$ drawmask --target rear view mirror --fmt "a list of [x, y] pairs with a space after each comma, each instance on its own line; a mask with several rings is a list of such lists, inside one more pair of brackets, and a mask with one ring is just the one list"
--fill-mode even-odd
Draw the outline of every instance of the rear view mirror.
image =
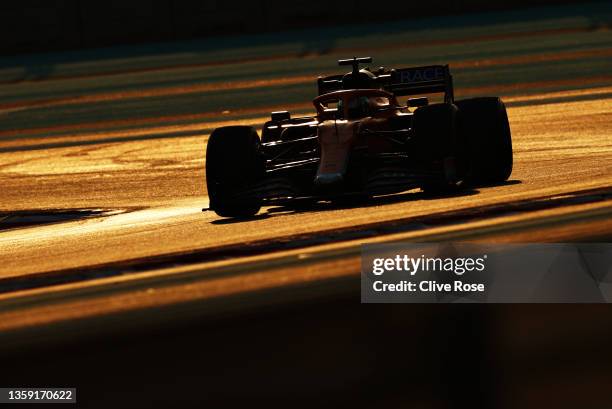
[[276, 111], [271, 113], [271, 120], [276, 122], [277, 121], [289, 120], [291, 117], [290, 113], [287, 111]]
[[415, 98], [409, 98], [407, 101], [407, 107], [419, 107], [426, 106], [430, 103], [429, 102], [427, 97], [419, 97]]

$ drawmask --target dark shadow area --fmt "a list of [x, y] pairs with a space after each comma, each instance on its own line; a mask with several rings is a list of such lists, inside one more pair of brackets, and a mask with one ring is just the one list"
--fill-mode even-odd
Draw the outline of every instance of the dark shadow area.
[[224, 218], [212, 221], [211, 224], [218, 225], [224, 225], [252, 221], [264, 220], [270, 217], [270, 214], [266, 213], [261, 213], [263, 214], [258, 214], [254, 216], [243, 218]]
[[122, 212], [117, 210], [99, 209], [62, 209], [60, 210], [45, 210], [4, 212], [0, 212], [0, 231], [5, 230], [31, 226], [67, 222], [94, 217], [107, 216]]
[[[452, 393], [467, 379], [479, 386], [494, 383], [497, 378], [488, 356], [492, 337], [488, 315], [481, 309], [465, 306], [452, 311], [441, 306], [360, 306], [358, 297], [345, 295], [335, 299], [322, 298], [316, 302], [300, 302], [277, 309], [245, 311], [237, 317], [213, 320], [177, 317], [175, 322], [140, 321], [135, 327], [111, 334], [105, 333], [97, 337], [79, 336], [75, 342], [67, 338], [60, 345], [50, 342], [11, 351], [5, 344], [0, 352], [3, 362], [13, 369], [0, 375], [2, 385], [69, 385], [77, 388], [78, 408], [126, 407], [245, 407], [254, 401], [281, 404], [285, 407], [396, 407], [401, 403], [418, 403], [418, 407], [463, 407], [466, 397]], [[470, 397], [470, 408], [489, 408], [491, 391], [486, 394]], [[27, 357], [28, 365], [18, 364]]]
[[301, 204], [295, 207], [290, 203], [277, 207], [272, 207], [267, 209], [267, 213], [272, 215], [278, 213], [301, 213], [313, 211], [321, 211], [342, 209], [365, 208], [399, 203], [404, 202], [408, 203], [412, 201], [423, 200], [434, 200], [453, 197], [457, 197], [475, 195], [479, 191], [472, 189], [464, 189], [459, 191], [444, 193], [426, 193], [421, 191], [417, 192], [408, 192], [390, 195], [376, 196], [369, 198], [340, 198], [336, 200], [321, 202], [315, 202], [311, 204]]
[[[16, 56], [5, 59], [0, 67], [27, 67], [44, 63], [42, 74], [48, 74], [56, 64], [80, 61], [102, 61], [115, 58], [146, 56], [182, 52], [207, 53], [225, 49], [303, 43], [301, 54], [327, 53], [334, 43], [350, 34], [357, 36], [361, 33], [374, 32], [384, 35], [400, 32], [479, 26], [484, 20], [493, 24], [534, 21], [545, 19], [582, 16], [592, 21], [592, 30], [610, 25], [610, 7], [606, 2], [593, 2], [585, 4], [567, 0], [547, 0], [494, 3], [474, 0], [469, 2], [447, 2], [418, 6], [397, 4], [392, 14], [383, 8], [372, 8], [369, 3], [359, 2], [353, 7], [334, 6], [335, 12], [329, 12], [330, 2], [317, 7], [301, 7], [291, 11], [284, 8], [258, 8], [249, 14], [247, 9], [238, 14], [234, 8], [221, 7], [217, 13], [210, 5], [206, 11], [201, 10], [195, 2], [188, 2], [170, 12], [164, 7], [158, 7], [153, 14], [147, 14], [145, 2], [141, 2], [141, 7], [114, 7], [110, 3], [106, 7], [94, 6], [104, 13], [85, 13], [93, 24], [80, 20], [81, 28], [75, 24], [71, 31], [48, 42], [42, 33], [19, 44], [6, 43], [0, 53], [7, 54], [58, 50], [61, 52], [29, 56]], [[100, 21], [103, 15], [112, 12], [114, 21], [137, 18], [139, 24], [108, 25], [108, 20]], [[49, 10], [48, 17], [53, 20], [45, 29], [53, 29], [58, 22], [55, 10]], [[28, 13], [15, 6], [18, 18], [27, 18]], [[338, 18], [330, 18], [336, 13], [345, 15], [344, 24], [338, 24]], [[41, 72], [35, 68], [27, 68], [28, 72], [40, 77]], [[258, 25], [252, 21], [254, 14], [259, 16]], [[309, 18], [303, 18], [313, 10], [318, 10]], [[71, 49], [82, 49], [78, 53], [63, 50]], [[16, 18], [5, 30], [18, 23]], [[75, 44], [75, 38], [81, 38], [81, 44]], [[82, 12], [80, 17], [73, 15], [75, 20], [84, 18]], [[235, 35], [249, 33], [248, 37]], [[65, 11], [67, 19], [72, 17]], [[174, 26], [168, 31], [168, 25]]]
[[290, 408], [351, 407], [393, 408], [404, 407], [447, 409], [520, 407], [526, 409], [542, 408], [543, 401], [558, 408], [605, 407], [609, 402], [612, 359], [609, 343], [612, 338], [612, 311], [608, 305], [414, 305], [400, 304], [360, 305], [359, 297], [349, 293], [270, 308], [245, 310], [235, 316], [210, 320], [199, 315], [197, 303], [176, 308], [174, 318], [160, 320], [156, 309], [120, 322], [110, 317], [100, 323], [95, 331], [85, 323], [81, 325], [82, 333], [14, 347], [2, 344], [0, 357], [6, 370], [0, 374], [1, 385], [47, 385], [77, 387], [78, 408], [140, 407], [155, 408], [249, 407], [256, 401]]

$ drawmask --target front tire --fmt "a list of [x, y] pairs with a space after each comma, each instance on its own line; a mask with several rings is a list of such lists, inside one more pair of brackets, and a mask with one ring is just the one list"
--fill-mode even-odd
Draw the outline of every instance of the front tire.
[[261, 209], [261, 200], [254, 198], [242, 199], [236, 198], [241, 191], [261, 179], [264, 173], [264, 163], [259, 154], [260, 139], [254, 127], [242, 126], [230, 126], [216, 129], [211, 135], [208, 142], [206, 156], [206, 177], [208, 193], [210, 201], [210, 207], [218, 216], [241, 218], [254, 216]]

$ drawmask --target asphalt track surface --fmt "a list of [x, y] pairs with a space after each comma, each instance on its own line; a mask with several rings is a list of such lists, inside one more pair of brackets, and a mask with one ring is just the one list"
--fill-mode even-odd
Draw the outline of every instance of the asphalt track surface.
[[[432, 19], [419, 21], [294, 32], [281, 36], [238, 37], [189, 43], [126, 47], [90, 52], [7, 58], [0, 70], [0, 298], [3, 308], [0, 328], [9, 329], [75, 318], [177, 303], [200, 298], [209, 299], [302, 283], [358, 275], [354, 249], [366, 241], [399, 238], [418, 240], [563, 241], [608, 239], [612, 234], [612, 7], [604, 2], [584, 5]], [[354, 55], [372, 55], [376, 65], [403, 66], [448, 63], [454, 75], [457, 98], [481, 95], [500, 95], [507, 105], [514, 143], [514, 170], [507, 184], [474, 188], [455, 196], [431, 197], [416, 190], [375, 199], [366, 204], [341, 207], [324, 202], [304, 211], [278, 207], [264, 208], [257, 217], [244, 221], [222, 219], [211, 212], [201, 212], [208, 204], [205, 187], [204, 154], [209, 133], [218, 126], [241, 123], [261, 126], [270, 111], [285, 108], [298, 113], [310, 113], [317, 75], [337, 72], [336, 59]], [[334, 265], [307, 264], [304, 259], [330, 256]], [[43, 300], [69, 300], [51, 311]], [[213, 276], [202, 289], [191, 281]], [[350, 248], [353, 253], [334, 253], [336, 246]], [[232, 272], [220, 279], [214, 275], [229, 268]], [[113, 292], [125, 287], [130, 296]], [[317, 285], [308, 291], [326, 291]]]

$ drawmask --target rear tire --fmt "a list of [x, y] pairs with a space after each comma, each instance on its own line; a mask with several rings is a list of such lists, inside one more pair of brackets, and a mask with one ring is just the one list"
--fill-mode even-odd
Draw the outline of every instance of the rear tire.
[[442, 103], [419, 107], [414, 114], [414, 126], [416, 141], [416, 148], [423, 166], [426, 170], [436, 163], [442, 170], [440, 178], [429, 180], [421, 186], [422, 190], [428, 193], [447, 193], [459, 190], [463, 176], [457, 155], [457, 108], [454, 104]]
[[483, 184], [500, 183], [506, 181], [512, 172], [513, 160], [511, 133], [505, 106], [501, 99], [496, 97], [483, 97], [464, 100], [456, 102], [459, 112], [459, 127], [461, 136], [464, 143], [464, 154], [468, 162], [467, 182], [474, 185]]
[[208, 193], [210, 201], [210, 208], [220, 216], [241, 218], [254, 216], [261, 209], [261, 200], [253, 198], [245, 199], [236, 199], [236, 195], [249, 186], [261, 179], [264, 173], [264, 163], [259, 154], [259, 137], [254, 127], [242, 126], [230, 126], [216, 129], [211, 135], [208, 142], [206, 156], [206, 177]]

